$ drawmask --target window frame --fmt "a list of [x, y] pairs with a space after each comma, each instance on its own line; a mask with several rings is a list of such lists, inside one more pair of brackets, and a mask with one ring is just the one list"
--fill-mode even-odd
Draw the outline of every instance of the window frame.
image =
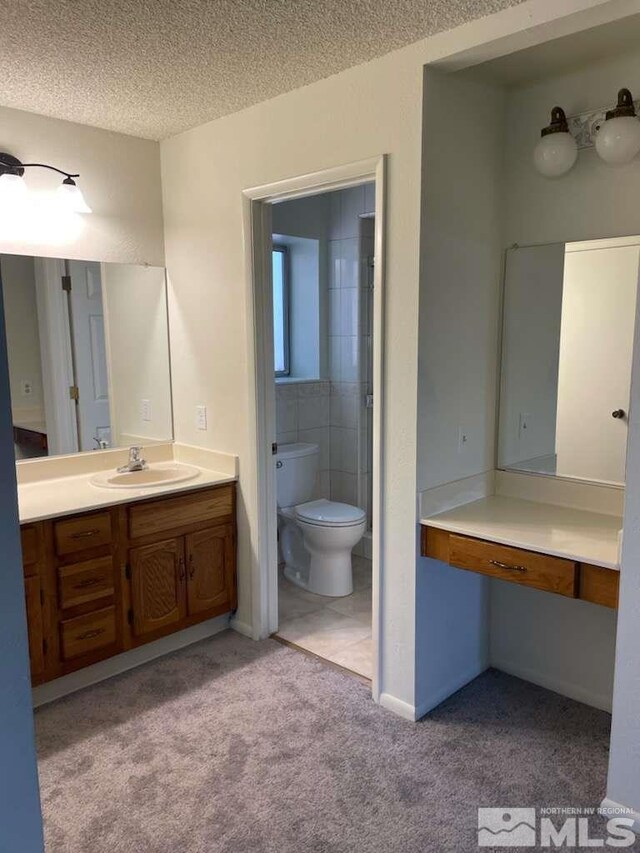
[[[276, 378], [288, 377], [291, 373], [290, 356], [290, 290], [289, 259], [288, 248], [285, 244], [272, 244], [272, 264], [273, 262], [273, 254], [277, 252], [282, 255], [282, 284], [283, 306], [283, 340], [284, 362], [284, 370], [280, 371], [276, 371], [274, 362], [274, 373]], [[272, 297], [273, 295], [273, 280], [272, 282]], [[274, 353], [275, 351], [275, 340], [274, 342]]]

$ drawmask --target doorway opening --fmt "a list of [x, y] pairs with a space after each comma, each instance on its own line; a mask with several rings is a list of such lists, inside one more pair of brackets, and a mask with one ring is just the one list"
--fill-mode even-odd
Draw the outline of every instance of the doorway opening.
[[252, 300], [256, 333], [255, 345], [258, 496], [260, 514], [259, 553], [254, 580], [254, 615], [261, 627], [257, 636], [271, 635], [371, 681], [373, 697], [378, 698], [381, 480], [382, 246], [383, 159], [245, 192], [252, 237]]

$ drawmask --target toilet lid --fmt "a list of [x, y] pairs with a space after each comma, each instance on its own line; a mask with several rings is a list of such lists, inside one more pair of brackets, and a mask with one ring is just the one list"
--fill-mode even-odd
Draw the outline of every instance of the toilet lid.
[[322, 499], [299, 505], [295, 508], [296, 517], [303, 521], [322, 526], [350, 526], [363, 522], [367, 514], [361, 509], [351, 505]]

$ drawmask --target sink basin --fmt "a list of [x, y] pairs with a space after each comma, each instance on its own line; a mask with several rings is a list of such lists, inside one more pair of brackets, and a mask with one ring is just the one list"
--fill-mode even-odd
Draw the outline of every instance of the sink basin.
[[90, 479], [91, 485], [101, 488], [114, 488], [118, 489], [135, 488], [149, 488], [174, 484], [194, 479], [200, 475], [199, 469], [186, 464], [173, 462], [151, 464], [146, 470], [120, 473], [112, 470], [98, 473]]

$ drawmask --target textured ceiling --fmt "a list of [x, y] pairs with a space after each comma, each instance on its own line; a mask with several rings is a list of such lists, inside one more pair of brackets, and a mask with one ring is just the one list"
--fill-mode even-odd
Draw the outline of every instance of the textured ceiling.
[[159, 139], [243, 108], [330, 75], [427, 36], [515, 4], [521, 0], [0, 0], [0, 104], [135, 135]]

